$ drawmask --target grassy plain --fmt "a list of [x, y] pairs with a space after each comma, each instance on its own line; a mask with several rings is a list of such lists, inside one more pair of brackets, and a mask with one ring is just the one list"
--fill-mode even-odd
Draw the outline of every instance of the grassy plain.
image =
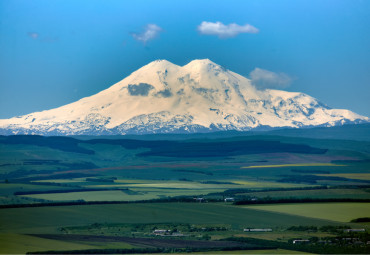
[[[112, 190], [110, 191], [93, 191], [79, 192], [57, 193], [40, 194], [26, 195], [21, 195], [21, 197], [24, 197], [38, 199], [42, 199], [52, 201], [73, 201], [77, 200], [92, 201], [132, 201], [144, 199], [150, 199], [150, 197], [141, 195], [126, 195], [123, 191], [117, 190]], [[155, 199], [155, 196], [151, 197]]]
[[135, 247], [135, 246], [122, 242], [102, 242], [82, 241], [78, 240], [74, 241], [66, 241], [47, 239], [25, 234], [4, 233], [0, 233], [0, 254], [24, 254], [28, 252], [45, 251], [55, 251], [76, 250], [99, 249], [127, 249]]
[[101, 205], [67, 206], [44, 207], [28, 208], [20, 208], [0, 209], [0, 215], [1, 221], [0, 232], [5, 232], [10, 230], [15, 233], [27, 233], [27, 231], [33, 231], [30, 233], [41, 233], [44, 231], [54, 233], [58, 232], [58, 228], [64, 226], [72, 226], [85, 225], [102, 222], [109, 223], [178, 223], [201, 224], [229, 224], [241, 230], [245, 227], [265, 228], [290, 226], [299, 224], [310, 225], [326, 225], [334, 223], [329, 220], [316, 219], [289, 215], [273, 212], [256, 210], [254, 207], [249, 208], [229, 205], [222, 203], [137, 203], [133, 204], [113, 204]]
[[341, 222], [349, 222], [353, 219], [363, 217], [370, 217], [370, 203], [309, 203], [303, 204], [299, 204], [286, 204], [264, 205], [258, 205], [246, 206], [243, 208], [251, 209], [288, 214], [291, 215], [330, 220]]
[[366, 180], [370, 180], [370, 173], [337, 173], [335, 174], [317, 174], [320, 176], [328, 176], [341, 177], [351, 179]]
[[[48, 250], [55, 246], [55, 250], [76, 249], [89, 249], [96, 248], [107, 249], [116, 246], [120, 248], [131, 247], [125, 244], [104, 244], [97, 242], [65, 242], [30, 236], [25, 234], [61, 234], [61, 228], [67, 228], [75, 229], [74, 233], [105, 236], [116, 235], [127, 235], [131, 236], [131, 232], [125, 233], [122, 229], [119, 233], [116, 227], [128, 224], [151, 225], [159, 228], [166, 224], [189, 224], [197, 226], [220, 225], [230, 226], [227, 232], [213, 232], [201, 233], [200, 238], [206, 234], [216, 239], [234, 235], [259, 237], [258, 233], [245, 234], [242, 229], [246, 227], [263, 228], [272, 228], [276, 231], [281, 231], [290, 226], [299, 224], [320, 226], [327, 225], [337, 225], [338, 223], [327, 220], [316, 219], [245, 208], [219, 203], [148, 203], [144, 204], [93, 205], [77, 206], [68, 206], [0, 209], [0, 238], [9, 245], [1, 248], [0, 253], [22, 253], [26, 251], [36, 251]], [[285, 233], [278, 235], [278, 238], [300, 236], [300, 234], [292, 235]], [[93, 227], [97, 223], [102, 224], [101, 227]], [[152, 230], [148, 230], [147, 235], [151, 233]]]
[[42, 238], [21, 234], [6, 233], [0, 233], [0, 254], [24, 254], [27, 252], [37, 251], [60, 250], [66, 250], [66, 248], [75, 250], [92, 249], [97, 247], [97, 246], [79, 243], [66, 242], [55, 240], [46, 240]]
[[[283, 249], [262, 249], [260, 250], [247, 250], [227, 251], [219, 251], [199, 252], [190, 252], [185, 254], [225, 254], [225, 255], [230, 254], [313, 254], [311, 253], [296, 251], [289, 250]], [[185, 253], [171, 253], [174, 255], [184, 254]], [[154, 255], [152, 254], [151, 254], [149, 255]]]
[[265, 249], [263, 250], [251, 250], [233, 251], [226, 251], [228, 252], [223, 251], [205, 252], [195, 252], [189, 254], [312, 254], [310, 253], [302, 252], [289, 250], [283, 249]]
[[[50, 185], [35, 185], [31, 183], [30, 184], [24, 183], [0, 183], [0, 190], [1, 194], [9, 195], [14, 193], [16, 191], [46, 191], [51, 189]], [[53, 186], [52, 188], [56, 190], [60, 190], [67, 189], [67, 187], [63, 186]]]
[[298, 163], [296, 164], [288, 164], [270, 165], [261, 165], [245, 166], [241, 167], [244, 168], [274, 168], [291, 167], [307, 167], [324, 166], [345, 166], [347, 165], [343, 165], [328, 163]]
[[[369, 217], [370, 203], [324, 203], [235, 206], [230, 203], [206, 203], [184, 202], [162, 203], [137, 203], [137, 200], [166, 199], [170, 197], [184, 196], [192, 201], [193, 197], [204, 197], [210, 201], [220, 201], [230, 196], [238, 200], [256, 198], [261, 201], [265, 198], [362, 199], [370, 199], [370, 139], [359, 138], [359, 133], [353, 132], [358, 141], [350, 140], [328, 139], [327, 131], [324, 139], [319, 139], [320, 130], [316, 130], [311, 138], [276, 136], [274, 132], [254, 135], [238, 133], [233, 137], [228, 134], [183, 136], [179, 135], [138, 137], [134, 140], [120, 137], [113, 139], [87, 139], [79, 140], [62, 137], [42, 137], [32, 136], [0, 137], [0, 204], [29, 204], [53, 201], [130, 201], [136, 203], [89, 205], [57, 206], [0, 209], [0, 243], [0, 253], [21, 253], [40, 250], [88, 249], [131, 248], [129, 243], [52, 239], [41, 235], [68, 235], [60, 229], [68, 229], [69, 233], [101, 236], [130, 236], [135, 235], [153, 238], [152, 228], [187, 224], [199, 228], [192, 236], [176, 237], [157, 237], [164, 239], [221, 239], [232, 236], [247, 237], [284, 242], [297, 238], [326, 238], [334, 235], [327, 232], [287, 231], [291, 226], [334, 226], [347, 225], [357, 228], [368, 228], [368, 224], [348, 223], [354, 218]], [[243, 232], [243, 228], [272, 228], [273, 232], [263, 233]], [[228, 226], [226, 231], [205, 231], [201, 229], [220, 225]], [[255, 251], [251, 254], [289, 253], [285, 250], [274, 250]], [[131, 230], [131, 224], [141, 225], [144, 230], [140, 232]], [[362, 128], [361, 135], [370, 134]], [[307, 136], [309, 131], [305, 130], [303, 136]], [[286, 131], [296, 134], [297, 130]]]
[[292, 190], [270, 191], [266, 191], [243, 193], [239, 193], [239, 195], [243, 195], [258, 198], [306, 198], [321, 199], [338, 198], [336, 199], [345, 198], [366, 199], [370, 199], [370, 192], [366, 189], [344, 189], [346, 188], [341, 189], [328, 189], [322, 190], [324, 189], [300, 190]]
[[[117, 179], [110, 183], [85, 181], [85, 178], [73, 178], [71, 179], [50, 179], [43, 181], [38, 181], [39, 184], [46, 183], [56, 183], [70, 186], [55, 186], [58, 189], [66, 189], [69, 187], [78, 187], [82, 191], [76, 192], [56, 193], [25, 194], [16, 196], [20, 198], [37, 199], [41, 199], [49, 201], [74, 201], [78, 200], [91, 201], [129, 201], [146, 200], [178, 196], [199, 196], [211, 193], [223, 192], [229, 189], [254, 189], [277, 188], [287, 188], [304, 187], [308, 185], [288, 183], [284, 183], [260, 181], [223, 180], [205, 181], [194, 181], [186, 180], [182, 181], [168, 180], [131, 180]], [[115, 188], [120, 190], [110, 190], [90, 191], [82, 192], [83, 188], [92, 189], [90, 188], [109, 189]], [[18, 190], [14, 189], [22, 184], [0, 184], [0, 187], [8, 185], [14, 187], [13, 192]], [[22, 191], [33, 191], [37, 190], [37, 186], [44, 187], [41, 185], [29, 185], [35, 189], [22, 189]], [[44, 189], [38, 189], [41, 191], [54, 189], [54, 187], [49, 185]]]

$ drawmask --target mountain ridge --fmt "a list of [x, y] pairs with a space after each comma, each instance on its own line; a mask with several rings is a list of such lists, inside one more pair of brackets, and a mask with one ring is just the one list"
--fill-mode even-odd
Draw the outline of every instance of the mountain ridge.
[[253, 86], [250, 80], [223, 67], [207, 59], [194, 60], [183, 66], [176, 65], [166, 60], [156, 60], [144, 66], [122, 80], [108, 88], [94, 95], [83, 98], [75, 102], [53, 109], [0, 120], [0, 134], [83, 135], [149, 134], [154, 133], [182, 133], [205, 132], [228, 130], [236, 130], [241, 131], [271, 129], [288, 127], [297, 128], [301, 127], [332, 126], [353, 123], [362, 123], [369, 122], [369, 118], [359, 115], [348, 110], [332, 109], [310, 96], [300, 92], [290, 92], [269, 89], [259, 90]]

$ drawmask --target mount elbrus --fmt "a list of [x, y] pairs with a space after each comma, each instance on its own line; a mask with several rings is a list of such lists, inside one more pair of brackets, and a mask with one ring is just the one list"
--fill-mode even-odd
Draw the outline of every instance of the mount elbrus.
[[234, 130], [245, 131], [255, 129], [266, 129], [288, 127], [329, 126], [366, 122], [370, 119], [347, 110], [332, 109], [307, 94], [268, 89], [259, 91], [252, 85], [250, 80], [224, 68], [207, 59], [202, 60], [195, 60], [184, 66], [178, 66], [165, 60], [154, 61], [136, 71], [121, 81], [95, 95], [81, 99], [73, 103], [58, 108], [0, 120], [0, 134], [6, 135], [15, 134], [68, 135], [88, 135], [170, 133], [203, 132], [227, 130]]

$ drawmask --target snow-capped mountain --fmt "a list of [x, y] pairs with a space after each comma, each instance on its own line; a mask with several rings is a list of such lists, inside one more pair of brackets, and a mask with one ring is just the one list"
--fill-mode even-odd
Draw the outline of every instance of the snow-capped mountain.
[[224, 68], [207, 59], [195, 60], [184, 66], [178, 66], [165, 60], [159, 60], [152, 62], [136, 71], [121, 81], [95, 95], [81, 99], [73, 103], [57, 108], [40, 112], [31, 113], [23, 116], [0, 120], [0, 134], [76, 135], [81, 134], [95, 135], [106, 134], [133, 134], [156, 133], [185, 132], [205, 132], [221, 130], [237, 130], [244, 131], [254, 129], [263, 129], [287, 127], [328, 126], [340, 125], [348, 123], [360, 123], [370, 121], [370, 119], [347, 110], [332, 109], [306, 94], [276, 90], [258, 90], [252, 85], [250, 80]]

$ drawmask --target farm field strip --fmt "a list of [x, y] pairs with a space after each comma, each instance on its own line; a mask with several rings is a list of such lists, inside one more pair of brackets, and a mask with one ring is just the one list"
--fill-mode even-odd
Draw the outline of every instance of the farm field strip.
[[[202, 181], [152, 180], [148, 179], [144, 180], [124, 179], [113, 180], [113, 182], [104, 182], [86, 181], [86, 178], [74, 178], [70, 179], [61, 179], [62, 186], [43, 185], [39, 184], [0, 184], [0, 192], [2, 187], [3, 191], [0, 195], [5, 194], [11, 195], [15, 192], [17, 188], [23, 191], [29, 190], [33, 192], [40, 190], [39, 194], [29, 194], [25, 193], [16, 195], [17, 197], [24, 198], [41, 199], [51, 201], [75, 201], [79, 200], [90, 201], [125, 201], [146, 200], [178, 196], [196, 196], [222, 192], [229, 189], [246, 189], [283, 188], [293, 188], [314, 187], [313, 185], [289, 183], [284, 183], [268, 181], [263, 181], [227, 179], [222, 180], [218, 179], [207, 181]], [[60, 190], [66, 189], [66, 192], [54, 192], [55, 189]], [[72, 186], [82, 190], [69, 190]], [[86, 189], [107, 189], [105, 190], [88, 190], [84, 191], [84, 187]], [[53, 178], [44, 182], [54, 182]], [[5, 187], [12, 188], [6, 191]]]
[[20, 195], [20, 197], [26, 197], [31, 198], [48, 200], [55, 201], [71, 201], [75, 200], [94, 201], [130, 201], [155, 198], [155, 196], [131, 195], [126, 194], [118, 189], [113, 191], [92, 191], [80, 192], [58, 193], [38, 194], [24, 195]]
[[[163, 182], [161, 183], [157, 183], [135, 184], [130, 184], [126, 185], [127, 187], [146, 188], [165, 188], [186, 189], [194, 189], [192, 190], [201, 189], [224, 189], [235, 188], [239, 188], [242, 186], [237, 183], [212, 183], [190, 182]], [[264, 184], [260, 182], [260, 186], [264, 186]], [[250, 184], [256, 185], [256, 183], [252, 183]]]
[[115, 223], [172, 223], [207, 224], [230, 224], [241, 230], [245, 227], [273, 228], [282, 226], [301, 225], [328, 225], [336, 223], [329, 220], [325, 220], [289, 215], [273, 212], [257, 210], [253, 207], [249, 208], [229, 205], [222, 203], [137, 203], [133, 204], [116, 204], [94, 205], [44, 207], [26, 208], [20, 208], [0, 209], [0, 216], [1, 222], [0, 229], [0, 233], [6, 233], [10, 231], [14, 233], [42, 233], [56, 232], [58, 228], [64, 226], [82, 226], [98, 222]]
[[203, 195], [209, 193], [224, 191], [226, 189], [200, 189], [196, 190], [190, 189], [176, 189], [154, 188], [139, 188], [137, 189], [133, 188], [129, 190], [135, 193], [131, 194], [124, 191], [126, 190], [96, 191], [77, 192], [61, 193], [49, 193], [41, 194], [19, 195], [19, 197], [24, 197], [28, 198], [41, 199], [53, 201], [74, 201], [78, 200], [91, 201], [129, 201], [146, 200], [155, 199], [172, 196], [190, 196]]
[[261, 188], [269, 187], [267, 188], [282, 187], [303, 187], [309, 185], [302, 184], [286, 183], [282, 183], [270, 181], [262, 181], [227, 179], [212, 179], [210, 180], [188, 181], [181, 181], [163, 180], [159, 181], [155, 180], [150, 180], [130, 181], [125, 182], [117, 181], [111, 184], [85, 185], [91, 187], [138, 187], [177, 188], [189, 188], [193, 189], [210, 188], [256, 188], [254, 187]]
[[120, 185], [129, 184], [141, 184], [150, 182], [153, 183], [159, 183], [164, 181], [153, 180], [149, 180], [135, 179], [118, 179], [113, 181], [115, 182], [113, 183], [122, 184]]
[[101, 241], [101, 242], [85, 240], [62, 239], [54, 239], [46, 238], [41, 236], [25, 234], [4, 234], [0, 233], [0, 243], [3, 243], [0, 247], [0, 254], [20, 254], [33, 251], [50, 251], [48, 250], [62, 251], [67, 249], [72, 250], [100, 249], [113, 249], [117, 248], [122, 249], [133, 248], [136, 246], [123, 242], [113, 242]]
[[289, 215], [301, 216], [305, 217], [336, 221], [341, 222], [349, 222], [353, 219], [363, 217], [370, 217], [370, 203], [303, 203], [305, 204], [300, 203], [298, 204], [286, 204], [264, 205], [254, 205], [242, 206], [243, 208], [250, 209], [273, 212], [281, 213]]
[[[27, 194], [18, 195], [18, 197], [38, 199], [53, 201], [74, 201], [78, 200], [91, 201], [129, 201], [154, 199], [166, 197], [183, 196], [190, 196], [205, 195], [211, 193], [223, 192], [228, 189], [243, 188], [251, 188], [255, 189], [272, 188], [304, 187], [307, 185], [268, 182], [238, 181], [233, 180], [230, 183], [210, 184], [200, 182], [158, 181], [145, 180], [140, 183], [131, 184], [125, 183], [114, 184], [116, 183], [95, 184], [97, 182], [83, 182], [80, 186], [84, 188], [97, 188], [101, 189], [120, 188], [123, 190], [106, 190], [96, 191], [92, 190], [84, 191], [83, 189], [79, 191], [51, 193]], [[50, 190], [54, 189], [50, 185]]]
[[74, 242], [69, 242], [57, 240], [50, 240], [38, 237], [21, 234], [5, 233], [0, 233], [0, 254], [20, 254], [33, 251], [63, 250], [65, 250], [67, 246], [68, 249], [75, 250], [92, 249], [97, 248], [97, 246], [86, 244]]
[[[200, 181], [178, 181], [164, 180], [160, 181], [154, 180], [149, 180], [131, 181], [124, 182], [118, 181], [111, 184], [108, 183], [104, 184], [90, 184], [87, 182], [85, 182], [84, 187], [99, 188], [116, 187], [129, 188], [154, 188], [193, 189], [193, 190], [200, 189], [219, 189], [242, 188], [270, 188], [293, 187], [303, 187], [310, 186], [305, 184], [283, 183], [268, 181], [256, 181], [228, 179], [220, 180], [217, 179], [213, 180], [207, 181], [209, 180]], [[213, 181], [214, 183], [210, 183]]]
[[31, 181], [31, 183], [58, 183], [62, 184], [67, 183], [82, 183], [86, 182], [86, 178], [72, 178], [70, 179], [53, 179], [39, 180]]
[[293, 238], [298, 239], [307, 239], [314, 236], [319, 238], [326, 237], [331, 237], [335, 236], [335, 235], [327, 233], [319, 232], [312, 233], [314, 232], [309, 233], [306, 231], [287, 231], [277, 230], [279, 231], [267, 232], [253, 232], [246, 234], [237, 234], [234, 236], [239, 237], [250, 237], [259, 239], [270, 240], [278, 240], [287, 242]]
[[370, 192], [360, 189], [314, 189], [312, 190], [284, 190], [276, 192], [276, 191], [249, 192], [247, 193], [239, 193], [239, 195], [245, 195], [253, 197], [262, 198], [266, 197], [277, 198], [319, 198], [317, 199], [324, 198], [351, 198], [366, 199], [370, 199]]
[[287, 183], [264, 181], [255, 181], [235, 180], [230, 180], [233, 182], [237, 184], [241, 185], [240, 188], [285, 188], [304, 187], [310, 187], [315, 185], [299, 184], [291, 183]]
[[341, 177], [351, 179], [366, 180], [370, 180], [370, 173], [337, 173], [333, 174], [317, 174], [315, 175], [322, 176], [337, 177]]
[[68, 189], [68, 187], [59, 186], [41, 185], [34, 184], [14, 183], [0, 183], [0, 193], [8, 191], [6, 190], [12, 191], [19, 190], [24, 191], [28, 190], [30, 191], [41, 190], [41, 191], [54, 189], [54, 190], [58, 189], [59, 190]]
[[41, 234], [36, 236], [54, 240], [80, 241], [103, 242], [122, 242], [137, 246], [159, 248], [165, 248], [169, 247], [174, 248], [176, 247], [181, 248], [191, 247], [196, 248], [203, 248], [226, 247], [238, 247], [242, 246], [246, 247], [251, 247], [251, 244], [232, 241], [219, 241], [197, 240], [171, 239], [148, 238], [118, 236], [84, 235], [73, 234], [69, 235], [63, 234]]
[[[227, 251], [226, 255], [227, 254], [313, 254], [304, 252], [296, 251], [281, 249], [264, 249], [262, 250], [247, 250], [231, 251]], [[225, 254], [225, 251], [214, 251], [210, 252], [198, 252], [186, 253], [189, 254]], [[183, 253], [173, 253], [173, 255], [183, 255]]]
[[345, 166], [347, 165], [328, 163], [298, 163], [296, 164], [289, 164], [271, 165], [261, 165], [245, 166], [241, 167], [242, 169], [253, 168], [275, 168], [292, 167], [306, 167], [311, 166], [309, 167], [320, 166]]
[[[148, 224], [161, 227], [160, 224], [195, 224], [201, 226], [227, 224], [231, 229], [212, 240], [223, 238], [222, 235], [231, 233], [236, 236], [245, 236], [270, 240], [277, 236], [284, 239], [294, 237], [305, 237], [305, 232], [296, 234], [281, 232], [281, 230], [293, 225], [309, 225], [322, 226], [339, 224], [332, 221], [297, 216], [246, 208], [220, 203], [141, 203], [136, 204], [116, 204], [68, 206], [0, 209], [0, 216], [2, 220], [0, 226], [0, 240], [9, 243], [0, 250], [4, 253], [16, 251], [20, 253], [27, 251], [54, 250], [79, 249], [108, 249], [115, 248], [119, 249], [130, 248], [130, 243], [136, 247], [135, 243], [128, 242], [118, 243], [108, 238], [116, 238], [113, 232], [109, 235], [107, 226], [122, 226], [122, 224]], [[102, 229], [95, 233], [102, 238], [106, 238], [105, 242], [93, 239], [75, 239], [67, 234], [61, 234], [60, 227], [89, 230], [97, 223], [102, 223]], [[274, 232], [268, 233], [246, 233], [242, 231], [245, 227], [262, 228], [272, 228]], [[286, 253], [276, 250], [271, 251], [279, 253]], [[24, 234], [32, 232], [32, 236]], [[169, 239], [163, 239], [165, 243]], [[175, 239], [173, 245], [177, 245]], [[20, 248], [14, 248], [18, 244]], [[55, 249], [49, 247], [55, 245]], [[33, 245], [38, 248], [32, 249]], [[94, 233], [85, 232], [90, 235]]]
[[[171, 189], [169, 188], [176, 189], [191, 189], [195, 190], [198, 189], [207, 189], [211, 188], [216, 189], [220, 187], [220, 185], [216, 184], [205, 184], [190, 182], [164, 182], [160, 183], [153, 183], [133, 184], [128, 184], [108, 185], [110, 184], [104, 185], [89, 185], [89, 187], [132, 187], [141, 188], [139, 187], [148, 188], [166, 188]], [[234, 187], [238, 184], [235, 184], [235, 186], [231, 184], [227, 186], [234, 186]]]

